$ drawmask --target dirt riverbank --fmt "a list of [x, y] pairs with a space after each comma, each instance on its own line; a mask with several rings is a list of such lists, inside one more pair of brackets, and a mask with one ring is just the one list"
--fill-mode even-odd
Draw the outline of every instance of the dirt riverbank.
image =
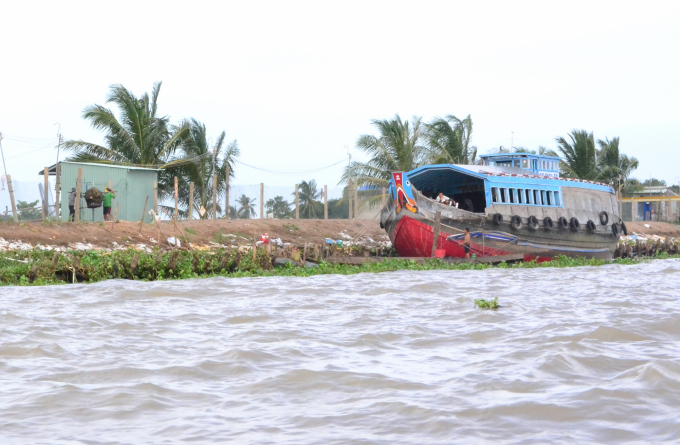
[[[280, 239], [284, 243], [290, 243], [296, 246], [302, 246], [307, 243], [322, 244], [326, 238], [343, 241], [344, 245], [361, 245], [365, 247], [388, 247], [389, 239], [376, 220], [210, 220], [208, 221], [182, 221], [177, 224], [177, 236], [184, 245], [185, 241], [198, 246], [231, 245], [251, 245], [254, 237], [258, 240], [262, 234], [268, 233], [270, 239]], [[125, 246], [153, 247], [159, 243], [158, 228], [153, 224], [142, 224], [141, 232], [139, 223], [120, 221], [115, 224], [111, 223], [53, 223], [43, 224], [39, 222], [13, 223], [0, 223], [0, 250], [41, 246], [59, 247], [66, 249], [113, 249]], [[160, 237], [161, 245], [167, 247], [166, 239], [175, 235], [175, 228], [172, 222], [166, 221], [161, 224], [162, 233]]]
[[[358, 245], [369, 248], [390, 248], [389, 238], [376, 220], [211, 220], [207, 221], [182, 221], [177, 224], [177, 235], [182, 244], [190, 243], [202, 247], [252, 245], [253, 237], [257, 238], [268, 232], [270, 239], [281, 239], [282, 243], [289, 243], [298, 248], [307, 244], [322, 244], [326, 238], [343, 241], [344, 247]], [[168, 247], [167, 238], [176, 235], [172, 222], [166, 221], [161, 224], [162, 234], [158, 236], [158, 228], [153, 224], [144, 224], [141, 229], [139, 223], [120, 221], [115, 224], [111, 223], [53, 223], [43, 224], [39, 222], [13, 223], [0, 223], [0, 250], [46, 246], [63, 249], [117, 249], [129, 246], [152, 247], [159, 244], [164, 248]], [[654, 236], [680, 238], [680, 226], [662, 222], [626, 222], [629, 235], [636, 234], [646, 238]]]

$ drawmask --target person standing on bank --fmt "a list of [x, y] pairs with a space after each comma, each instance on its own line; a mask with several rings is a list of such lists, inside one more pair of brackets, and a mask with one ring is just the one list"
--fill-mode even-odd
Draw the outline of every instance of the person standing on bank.
[[470, 237], [469, 229], [465, 227], [465, 234], [464, 238], [463, 245], [465, 252], [465, 256], [466, 258], [470, 258], [470, 248], [471, 244]]
[[105, 222], [110, 220], [110, 216], [112, 203], [112, 199], [115, 199], [115, 191], [110, 190], [108, 187], [105, 187], [105, 192], [103, 195], [103, 214]]
[[75, 213], [75, 203], [77, 192], [76, 194], [76, 189], [74, 186], [71, 191], [68, 198], [69, 214], [69, 219], [72, 223], [74, 221]]

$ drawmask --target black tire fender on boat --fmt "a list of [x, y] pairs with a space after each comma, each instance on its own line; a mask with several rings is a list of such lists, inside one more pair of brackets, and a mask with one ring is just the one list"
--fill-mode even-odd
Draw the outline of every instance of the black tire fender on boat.
[[586, 227], [590, 232], [594, 232], [596, 231], [596, 227], [595, 223], [592, 220], [588, 220], [586, 226]]
[[572, 231], [577, 232], [580, 230], [580, 224], [579, 220], [575, 217], [572, 217], [570, 220], [569, 225]]
[[545, 230], [551, 231], [554, 227], [554, 225], [553, 221], [551, 217], [548, 216], [544, 218], [544, 222], [543, 220]]
[[612, 233], [615, 237], [619, 237], [618, 236], [619, 231], [618, 226], [616, 223], [612, 223], [611, 227]]
[[533, 230], [537, 230], [539, 226], [539, 224], [538, 219], [534, 216], [532, 215], [528, 217], [527, 226], [528, 224], [529, 229]]
[[563, 217], [559, 217], [558, 222], [559, 226], [564, 230], [566, 230], [569, 228], [569, 224], [568, 220], [565, 217], [561, 216]]
[[621, 230], [625, 237], [626, 235], [627, 237], [627, 230], [626, 226], [624, 222], [621, 222], [620, 225]]
[[599, 216], [600, 222], [602, 226], [606, 226], [608, 224], [609, 220], [608, 213], [605, 211], [603, 211], [599, 213]]
[[511, 225], [513, 229], [518, 230], [521, 228], [522, 224], [521, 218], [517, 215], [513, 215], [511, 219]]
[[499, 213], [497, 213], [493, 215], [493, 222], [497, 225], [501, 225], [503, 222], [503, 215]]

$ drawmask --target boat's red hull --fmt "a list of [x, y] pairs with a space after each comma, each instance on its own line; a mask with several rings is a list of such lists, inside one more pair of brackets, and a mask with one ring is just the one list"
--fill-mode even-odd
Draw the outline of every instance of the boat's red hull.
[[[430, 257], [432, 252], [432, 248], [434, 236], [434, 228], [429, 225], [405, 215], [399, 221], [396, 226], [392, 237], [394, 241], [394, 247], [401, 257]], [[439, 242], [438, 247], [445, 250], [445, 255], [449, 257], [465, 257], [465, 252], [462, 242], [447, 240], [447, 236], [452, 235], [441, 230], [439, 237]], [[479, 257], [497, 255], [507, 255], [511, 252], [505, 250], [494, 248], [473, 242], [471, 242], [471, 253]]]

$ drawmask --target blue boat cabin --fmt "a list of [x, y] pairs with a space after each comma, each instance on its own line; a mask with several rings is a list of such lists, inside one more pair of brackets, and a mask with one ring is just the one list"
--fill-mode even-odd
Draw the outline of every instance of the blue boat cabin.
[[488, 154], [478, 156], [484, 161], [484, 165], [498, 167], [513, 167], [528, 171], [526, 173], [551, 178], [559, 178], [559, 164], [560, 158], [552, 156], [529, 154], [531, 153], [500, 153], [498, 154]]

